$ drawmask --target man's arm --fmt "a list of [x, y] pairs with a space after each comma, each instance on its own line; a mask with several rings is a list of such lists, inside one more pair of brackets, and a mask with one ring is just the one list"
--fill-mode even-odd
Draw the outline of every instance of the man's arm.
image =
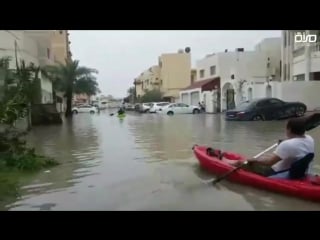
[[271, 166], [280, 161], [287, 158], [290, 151], [290, 145], [286, 144], [288, 143], [284, 141], [280, 143], [274, 152], [274, 153], [269, 156], [257, 158], [258, 159], [248, 159], [249, 162], [254, 162], [262, 165]]
[[252, 158], [254, 159], [248, 159], [248, 162], [252, 162], [257, 163], [262, 165], [271, 166], [278, 162], [282, 160], [279, 156], [273, 153], [271, 156], [256, 158], [258, 159]]

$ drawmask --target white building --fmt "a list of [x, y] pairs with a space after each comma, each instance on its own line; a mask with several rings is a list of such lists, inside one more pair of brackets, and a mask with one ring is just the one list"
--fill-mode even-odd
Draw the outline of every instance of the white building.
[[280, 80], [281, 38], [267, 38], [256, 45], [254, 51], [244, 51], [244, 49], [239, 48], [232, 52], [227, 51], [208, 55], [203, 59], [196, 62], [197, 72], [197, 81], [202, 81], [207, 85], [206, 80], [212, 83], [210, 87], [206, 87], [199, 92], [199, 87], [193, 88], [192, 85], [180, 92], [180, 99], [184, 102], [190, 104], [201, 101], [205, 102], [207, 112], [218, 112], [233, 108], [243, 100], [259, 97], [272, 96], [273, 94], [268, 85], [270, 80], [275, 81]]
[[[282, 31], [282, 41], [281, 48], [282, 68], [281, 83], [272, 83], [273, 87], [279, 91], [278, 97], [286, 101], [301, 101], [305, 103], [310, 111], [320, 107], [319, 95], [320, 89], [320, 30], [301, 30], [299, 31]], [[308, 35], [311, 34], [317, 36], [317, 41], [314, 43], [299, 43], [295, 42], [295, 35], [299, 33]]]
[[[20, 60], [24, 60], [27, 65], [32, 63], [36, 66], [42, 66], [55, 63], [53, 61], [53, 56], [51, 56], [51, 47], [50, 34], [52, 34], [52, 31], [31, 31], [18, 30], [14, 31], [0, 31], [0, 57], [11, 57], [10, 68], [15, 70], [16, 66], [16, 56], [20, 64]], [[40, 81], [41, 87], [42, 103], [53, 103], [52, 88], [52, 82], [45, 78], [40, 74], [41, 82]]]

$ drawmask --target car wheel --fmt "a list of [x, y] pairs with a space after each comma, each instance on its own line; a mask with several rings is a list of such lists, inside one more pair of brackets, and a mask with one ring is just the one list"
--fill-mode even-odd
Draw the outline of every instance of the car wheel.
[[170, 111], [166, 114], [171, 116], [175, 114], [171, 111]]
[[78, 114], [78, 111], [74, 110], [71, 112], [74, 114]]
[[200, 110], [198, 109], [194, 109], [193, 112], [193, 114], [199, 114], [200, 112]]
[[252, 120], [255, 121], [263, 121], [263, 117], [261, 115], [257, 115], [253, 117]]
[[96, 112], [94, 111], [90, 111], [90, 114], [94, 114]]
[[305, 108], [303, 107], [297, 107], [295, 111], [295, 113], [296, 117], [300, 117], [304, 115], [305, 113]]

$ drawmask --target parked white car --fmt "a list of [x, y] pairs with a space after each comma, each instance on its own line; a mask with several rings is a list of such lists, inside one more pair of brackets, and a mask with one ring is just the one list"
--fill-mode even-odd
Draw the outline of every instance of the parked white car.
[[144, 113], [148, 112], [150, 110], [152, 103], [142, 103], [140, 107], [140, 111]]
[[158, 111], [162, 111], [162, 108], [170, 104], [170, 102], [155, 102], [153, 103], [152, 104], [150, 110], [149, 108], [149, 113], [157, 113]]
[[98, 109], [96, 107], [89, 105], [83, 105], [75, 107], [72, 108], [72, 112], [75, 114], [82, 113], [92, 113], [90, 114], [98, 113]]
[[195, 106], [189, 105], [182, 103], [172, 103], [168, 105], [163, 107], [161, 112], [168, 115], [181, 114], [197, 114], [201, 112], [200, 108], [199, 106]]

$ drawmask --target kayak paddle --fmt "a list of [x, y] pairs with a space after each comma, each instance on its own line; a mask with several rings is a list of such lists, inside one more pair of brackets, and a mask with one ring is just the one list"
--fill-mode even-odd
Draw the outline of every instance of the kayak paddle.
[[[306, 131], [309, 131], [315, 128], [320, 125], [320, 113], [314, 113], [314, 114], [307, 116], [301, 117], [301, 119], [304, 119], [305, 123], [305, 127]], [[242, 168], [244, 165], [248, 164], [248, 161], [244, 161], [241, 165], [235, 168], [223, 175], [215, 179], [213, 179], [205, 181], [205, 183], [210, 183], [215, 184], [219, 182], [227, 177], [231, 174]], [[260, 153], [253, 157], [253, 158], [257, 158], [279, 145], [282, 140], [281, 141], [280, 139], [278, 143], [276, 143]]]

